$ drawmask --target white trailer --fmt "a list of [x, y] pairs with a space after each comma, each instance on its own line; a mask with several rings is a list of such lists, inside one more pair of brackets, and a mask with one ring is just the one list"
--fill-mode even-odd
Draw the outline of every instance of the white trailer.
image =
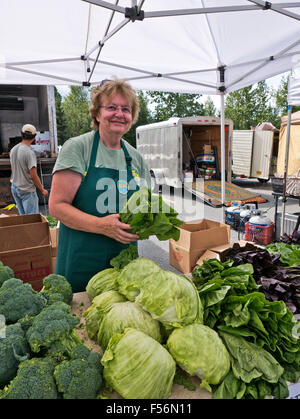
[[279, 130], [267, 130], [258, 129], [254, 130], [233, 130], [232, 143], [232, 177], [239, 177], [256, 178], [261, 182], [267, 182], [276, 171], [279, 137]]
[[[188, 177], [193, 181], [191, 188], [191, 192], [205, 200], [205, 197], [196, 190], [195, 183], [196, 177], [201, 177], [205, 178], [210, 177], [221, 183], [220, 179], [221, 167], [221, 118], [206, 116], [183, 117], [185, 118], [173, 117], [166, 121], [140, 126], [136, 130], [136, 145], [138, 150], [143, 156], [148, 165], [152, 177], [157, 185], [167, 185], [171, 187], [180, 188], [184, 185], [184, 179]], [[225, 168], [227, 175], [227, 180], [231, 181], [231, 157], [230, 146], [233, 129], [233, 124], [232, 120], [225, 119]], [[211, 149], [211, 157], [212, 162], [207, 165], [215, 168], [215, 173], [211, 176], [201, 172], [196, 163], [205, 155], [205, 151]], [[190, 181], [187, 185], [191, 185]]]

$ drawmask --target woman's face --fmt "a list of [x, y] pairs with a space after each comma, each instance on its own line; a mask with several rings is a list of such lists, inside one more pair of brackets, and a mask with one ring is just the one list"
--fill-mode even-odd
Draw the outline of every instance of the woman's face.
[[125, 98], [121, 94], [117, 94], [109, 98], [104, 96], [102, 99], [102, 103], [96, 118], [99, 124], [100, 134], [113, 135], [119, 135], [121, 139], [121, 136], [128, 132], [132, 124], [132, 115], [131, 108], [129, 104]]

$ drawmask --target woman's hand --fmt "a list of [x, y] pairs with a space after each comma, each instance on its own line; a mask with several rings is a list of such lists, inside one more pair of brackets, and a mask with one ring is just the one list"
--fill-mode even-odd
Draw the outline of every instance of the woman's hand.
[[107, 216], [106, 216], [99, 219], [101, 223], [101, 233], [118, 241], [124, 244], [129, 244], [139, 239], [138, 235], [130, 233], [127, 231], [132, 227], [128, 224], [122, 223], [120, 220], [120, 214], [112, 214]]

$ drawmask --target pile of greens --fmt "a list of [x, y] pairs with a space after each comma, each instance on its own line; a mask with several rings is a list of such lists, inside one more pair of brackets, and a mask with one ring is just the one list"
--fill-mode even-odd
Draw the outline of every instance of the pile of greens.
[[148, 239], [150, 236], [154, 235], [161, 241], [167, 240], [171, 238], [177, 241], [180, 235], [180, 231], [177, 227], [181, 226], [183, 222], [177, 218], [178, 214], [174, 209], [166, 204], [160, 195], [153, 195], [150, 189], [144, 187], [134, 193], [125, 204], [120, 213], [120, 217], [122, 222], [130, 225], [133, 233], [137, 234], [140, 240]]
[[228, 260], [223, 263], [215, 259], [210, 259], [195, 268], [192, 274], [204, 308], [204, 324], [212, 328], [219, 333], [230, 355], [231, 361], [231, 370], [220, 385], [213, 388], [213, 395], [217, 398], [262, 398], [269, 396], [283, 398], [289, 396], [286, 381], [297, 382], [300, 377], [300, 352], [299, 325], [295, 320], [292, 313], [283, 301], [268, 301], [263, 293], [259, 292], [259, 286], [253, 278], [253, 266], [249, 264], [234, 266], [234, 260]]
[[277, 243], [270, 244], [266, 246], [266, 248], [270, 253], [275, 254], [280, 254], [280, 259], [281, 263], [285, 266], [296, 266], [300, 265], [300, 245], [298, 244], [292, 244], [280, 242], [275, 242]]
[[250, 263], [253, 267], [253, 277], [258, 285], [260, 286], [259, 290], [264, 293], [265, 297], [270, 301], [276, 301], [280, 300], [284, 301], [293, 314], [300, 314], [300, 265], [294, 267], [286, 266], [282, 266], [281, 257], [281, 253], [272, 253], [264, 249], [257, 248], [256, 250], [246, 251], [241, 251], [235, 252], [233, 249], [230, 254], [236, 265]]

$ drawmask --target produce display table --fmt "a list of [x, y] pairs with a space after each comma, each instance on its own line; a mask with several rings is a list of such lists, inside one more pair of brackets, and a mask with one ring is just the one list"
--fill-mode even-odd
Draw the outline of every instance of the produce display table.
[[[84, 340], [84, 344], [91, 348], [94, 351], [101, 353], [103, 353], [102, 349], [94, 341], [90, 340], [87, 334], [85, 327], [85, 320], [83, 314], [91, 304], [86, 292], [82, 292], [80, 293], [75, 293], [71, 305], [72, 313], [77, 316], [80, 317], [82, 326], [78, 328], [78, 334], [80, 338]], [[196, 377], [192, 377], [192, 381], [196, 388], [195, 390], [191, 391], [180, 385], [176, 384], [173, 385], [172, 393], [170, 399], [212, 399], [211, 393], [204, 389], [200, 389], [200, 380]], [[110, 399], [118, 399], [122, 398], [118, 393], [114, 392], [109, 394]]]

